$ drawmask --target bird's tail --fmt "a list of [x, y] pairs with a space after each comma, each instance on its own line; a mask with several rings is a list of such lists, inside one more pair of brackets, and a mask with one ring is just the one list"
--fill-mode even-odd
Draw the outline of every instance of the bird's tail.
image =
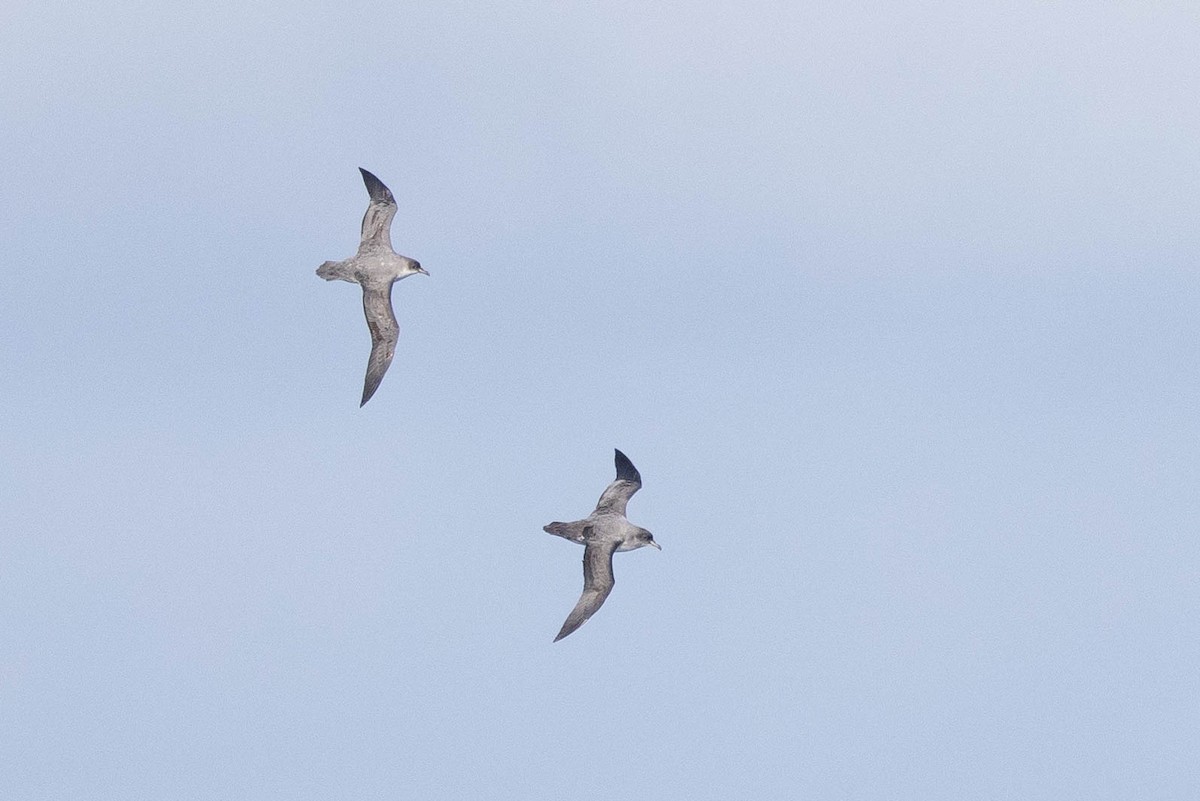
[[327, 281], [340, 280], [351, 282], [356, 282], [350, 270], [348, 270], [344, 261], [326, 261], [316, 270], [316, 274]]
[[583, 531], [584, 527], [582, 521], [570, 522], [572, 523], [554, 522], [548, 524], [543, 527], [544, 531], [578, 543], [584, 543]]

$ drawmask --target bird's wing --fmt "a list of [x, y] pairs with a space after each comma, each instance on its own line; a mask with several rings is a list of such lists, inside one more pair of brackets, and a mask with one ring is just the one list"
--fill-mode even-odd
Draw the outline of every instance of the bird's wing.
[[391, 249], [390, 227], [397, 210], [397, 205], [391, 192], [379, 179], [367, 170], [359, 168], [371, 199], [362, 222], [360, 249], [380, 242]]
[[363, 303], [365, 315], [372, 339], [372, 348], [366, 373], [363, 393], [360, 407], [370, 399], [377, 389], [393, 359], [398, 338], [399, 328], [391, 305], [391, 283], [385, 286], [363, 287]]
[[[610, 593], [615, 583], [612, 566], [612, 558], [618, 544], [615, 540], [611, 542], [587, 542], [583, 558], [584, 584], [582, 595], [564, 623], [554, 641], [557, 642], [575, 631], [599, 609]], [[591, 532], [585, 532], [585, 536]]]
[[640, 474], [629, 459], [619, 450], [615, 450], [616, 478], [603, 492], [596, 506], [596, 512], [615, 512], [625, 516], [628, 501], [642, 486]]

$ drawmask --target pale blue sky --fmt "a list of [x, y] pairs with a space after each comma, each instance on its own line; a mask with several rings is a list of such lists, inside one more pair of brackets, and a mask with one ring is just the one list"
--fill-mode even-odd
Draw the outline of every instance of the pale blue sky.
[[[480, 799], [1193, 799], [1200, 795], [1200, 441], [1200, 11], [1194, 3], [837, 3], [588, 3], [190, 4], [16, 2], [0, 24], [0, 247], [0, 796], [9, 799]], [[383, 178], [401, 205], [392, 239], [431, 271], [395, 287], [402, 345], [378, 395], [357, 409], [369, 343], [356, 287], [316, 278], [319, 263], [352, 254], [366, 197], [357, 166]], [[618, 555], [613, 596], [577, 634], [550, 643], [581, 589], [580, 549], [540, 531], [546, 521], [584, 516], [612, 474], [612, 448], [627, 452], [646, 480], [629, 511], [664, 547]]]

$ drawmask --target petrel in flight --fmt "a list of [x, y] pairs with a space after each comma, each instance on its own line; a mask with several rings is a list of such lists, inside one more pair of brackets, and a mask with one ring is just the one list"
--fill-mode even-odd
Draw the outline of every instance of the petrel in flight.
[[318, 276], [327, 280], [340, 280], [361, 284], [364, 312], [372, 340], [372, 345], [360, 407], [368, 401], [376, 391], [394, 356], [399, 330], [391, 302], [391, 289], [394, 282], [417, 273], [429, 275], [416, 260], [397, 254], [393, 249], [390, 238], [390, 227], [398, 207], [391, 192], [376, 176], [364, 169], [359, 168], [370, 196], [370, 202], [362, 221], [361, 240], [356, 255], [343, 261], [326, 261], [316, 271]]
[[631, 524], [625, 516], [627, 503], [642, 485], [640, 475], [632, 463], [620, 450], [615, 450], [616, 478], [603, 492], [594, 511], [585, 519], [569, 523], [553, 522], [543, 527], [545, 531], [585, 546], [583, 559], [584, 587], [581, 597], [567, 618], [554, 641], [557, 642], [575, 631], [597, 611], [607, 598], [615, 583], [612, 562], [614, 552], [632, 550], [647, 546], [662, 550], [648, 530]]

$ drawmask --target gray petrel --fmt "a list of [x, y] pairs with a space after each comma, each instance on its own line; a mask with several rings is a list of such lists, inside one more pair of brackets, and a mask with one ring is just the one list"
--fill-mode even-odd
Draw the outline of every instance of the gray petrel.
[[372, 340], [372, 345], [360, 407], [368, 401], [376, 391], [394, 356], [399, 333], [399, 328], [391, 303], [391, 288], [396, 281], [417, 273], [429, 275], [416, 260], [397, 254], [393, 249], [390, 238], [390, 227], [398, 207], [391, 192], [375, 175], [359, 167], [370, 197], [370, 202], [362, 221], [361, 239], [357, 254], [343, 261], [326, 261], [316, 271], [318, 276], [327, 280], [340, 280], [360, 284], [362, 288], [364, 312]]
[[598, 610], [611, 592], [615, 582], [612, 565], [613, 552], [632, 550], [647, 546], [662, 550], [648, 530], [631, 524], [625, 516], [627, 503], [642, 485], [640, 474], [629, 459], [619, 450], [615, 450], [616, 478], [603, 492], [593, 512], [585, 519], [567, 523], [553, 522], [543, 527], [545, 531], [585, 546], [583, 559], [584, 587], [581, 597], [565, 621], [554, 641], [560, 640], [574, 632]]

